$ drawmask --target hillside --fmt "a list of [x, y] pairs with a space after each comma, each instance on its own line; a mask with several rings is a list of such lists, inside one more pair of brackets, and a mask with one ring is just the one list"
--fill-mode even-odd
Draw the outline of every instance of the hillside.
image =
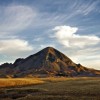
[[12, 64], [10, 64], [6, 63], [0, 66], [0, 77], [32, 77], [34, 76], [39, 77], [56, 76], [64, 76], [68, 77], [81, 76], [100, 76], [100, 71], [98, 70], [90, 69], [85, 67], [80, 64], [77, 64], [75, 63], [69, 58], [65, 55], [59, 51], [51, 47], [47, 47], [40, 51], [35, 54], [31, 55], [26, 58], [19, 58]]

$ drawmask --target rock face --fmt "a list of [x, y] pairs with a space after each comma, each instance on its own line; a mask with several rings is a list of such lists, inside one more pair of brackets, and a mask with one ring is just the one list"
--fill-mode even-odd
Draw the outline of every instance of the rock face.
[[0, 79], [1, 77], [4, 78], [8, 77], [9, 74], [10, 76], [13, 71], [13, 67], [14, 68], [13, 64], [9, 63], [11, 64], [7, 63], [3, 63], [5, 64], [0, 65]]
[[[76, 64], [69, 58], [62, 53], [55, 49], [51, 47], [46, 47], [48, 48], [45, 48], [37, 53], [26, 58], [25, 59], [21, 58], [17, 59], [13, 64], [9, 64], [4, 67], [4, 65], [1, 65], [0, 68], [0, 72], [1, 76], [2, 76], [6, 75], [4, 76], [20, 77], [30, 77], [35, 76], [42, 77], [47, 76], [45, 77], [50, 76], [65, 76], [69, 77], [78, 76], [100, 76], [100, 71], [98, 70], [89, 69], [85, 67], [80, 64]], [[9, 70], [11, 70], [9, 74], [8, 72], [7, 74], [7, 70], [9, 73]]]

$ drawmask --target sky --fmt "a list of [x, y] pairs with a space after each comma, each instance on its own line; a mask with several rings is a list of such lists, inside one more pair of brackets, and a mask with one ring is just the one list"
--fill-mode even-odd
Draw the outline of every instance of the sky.
[[7, 62], [12, 63], [18, 58], [24, 58], [35, 53], [44, 48], [49, 46], [57, 49], [65, 54], [70, 58], [76, 63], [80, 63], [85, 66], [91, 68], [99, 69], [100, 71], [100, 0], [0, 0], [0, 64]]

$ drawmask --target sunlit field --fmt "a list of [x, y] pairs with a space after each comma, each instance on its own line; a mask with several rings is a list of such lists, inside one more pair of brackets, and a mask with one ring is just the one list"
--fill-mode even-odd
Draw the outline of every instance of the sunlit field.
[[0, 79], [0, 87], [13, 87], [20, 86], [33, 85], [45, 83], [43, 81], [39, 79], [33, 78], [29, 79], [31, 78], [13, 78], [9, 79], [5, 78], [1, 78], [3, 79]]
[[92, 77], [87, 78], [87, 77], [69, 78], [61, 77], [55, 78], [57, 77], [49, 77], [47, 78], [26, 78], [4, 79], [0, 79], [0, 100], [14, 100], [12, 99], [21, 100], [100, 100], [100, 79], [99, 77], [95, 78], [97, 77], [90, 78]]
[[78, 80], [76, 81], [81, 80], [85, 80], [85, 81], [89, 79], [94, 80], [99, 80], [99, 78], [94, 78], [80, 77], [76, 78], [78, 77], [73, 78], [59, 77], [48, 77], [46, 78], [1, 78], [0, 81], [0, 87], [13, 87], [20, 86], [33, 85], [41, 84], [49, 82], [58, 82], [65, 81], [69, 81]]

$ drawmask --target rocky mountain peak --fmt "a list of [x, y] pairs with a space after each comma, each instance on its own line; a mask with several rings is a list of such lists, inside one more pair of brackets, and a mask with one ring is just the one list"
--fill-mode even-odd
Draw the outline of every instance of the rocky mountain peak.
[[[100, 76], [100, 71], [90, 69], [85, 67], [80, 64], [78, 64], [74, 63], [71, 59], [64, 54], [52, 47], [48, 47], [44, 48], [44, 49], [40, 51], [35, 54], [31, 55], [26, 58], [18, 58], [14, 63], [10, 65], [11, 64], [6, 64], [6, 66], [5, 65], [5, 64], [1, 66], [0, 67], [1, 67], [0, 72], [0, 76], [5, 76], [3, 75], [11, 74], [10, 76], [22, 77], [26, 77], [26, 76], [30, 75], [32, 76], [37, 75], [41, 77], [45, 75], [46, 76], [71, 76], [69, 77], [76, 76]], [[9, 66], [9, 67], [5, 67], [7, 66]]]

